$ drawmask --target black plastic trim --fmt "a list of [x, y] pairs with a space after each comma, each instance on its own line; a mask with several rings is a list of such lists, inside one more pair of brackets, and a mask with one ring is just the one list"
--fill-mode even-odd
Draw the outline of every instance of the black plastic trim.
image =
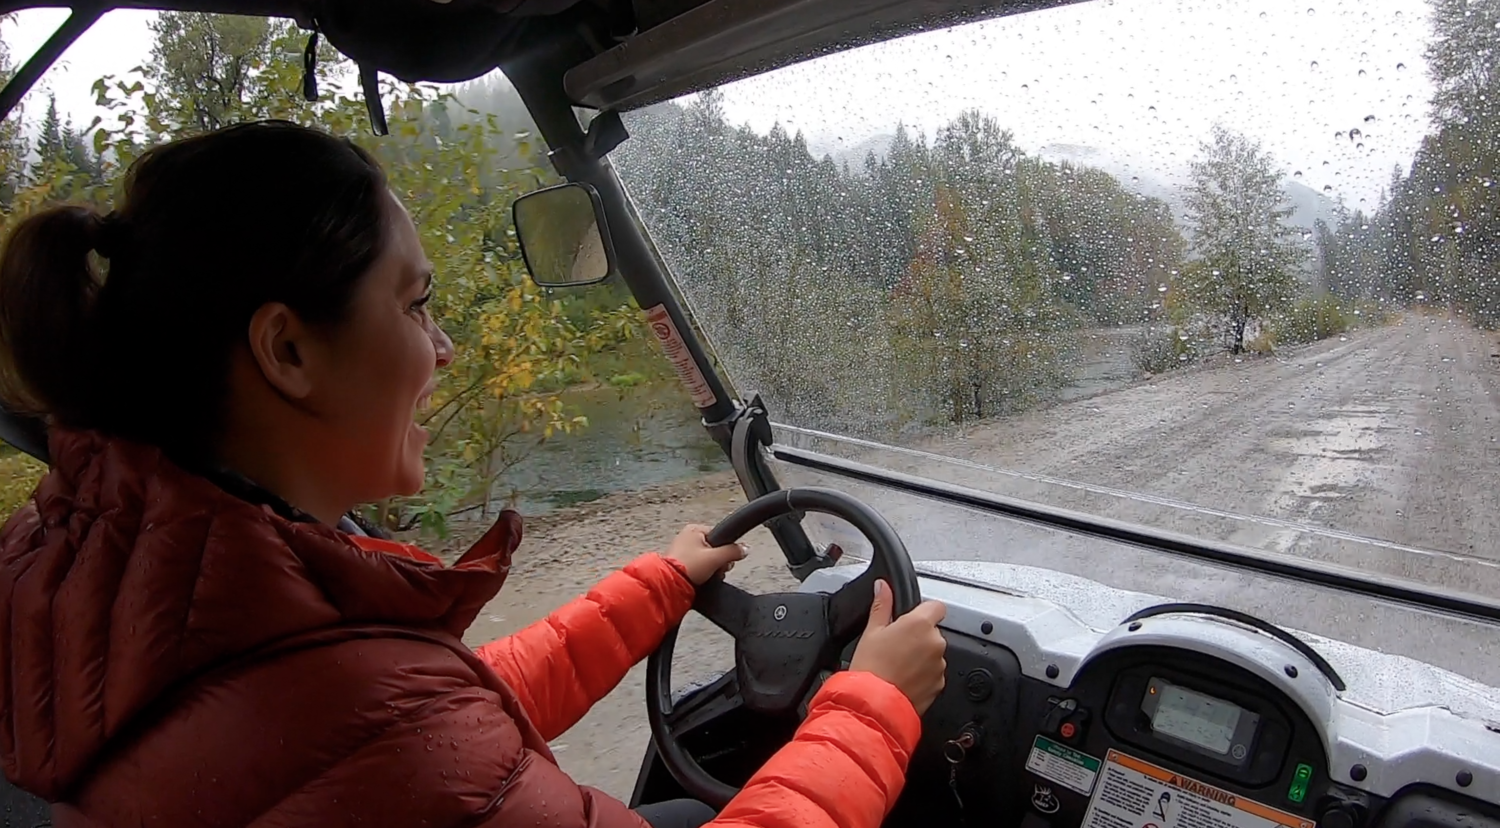
[[[49, 38], [12, 76], [0, 91], [0, 119], [7, 117], [27, 93], [65, 51], [102, 16], [107, 7], [86, 6], [72, 8], [70, 15]], [[0, 8], [0, 14], [8, 10]]]

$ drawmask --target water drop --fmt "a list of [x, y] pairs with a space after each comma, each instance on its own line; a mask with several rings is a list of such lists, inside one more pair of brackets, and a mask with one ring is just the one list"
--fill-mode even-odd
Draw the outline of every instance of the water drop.
[[1366, 77], [1367, 73], [1364, 69], [1360, 69], [1357, 73], [1359, 77]]
[[1315, 60], [1311, 62], [1310, 67], [1313, 71], [1319, 69], [1319, 62]]
[[1406, 67], [1404, 63], [1399, 63], [1395, 66], [1397, 71], [1404, 71]]
[[1314, 16], [1315, 14], [1315, 9], [1311, 7], [1310, 6], [1307, 10], [1308, 17], [1309, 16]]
[[1301, 170], [1296, 170], [1293, 174], [1293, 178], [1300, 178], [1304, 175]]
[[1323, 189], [1324, 192], [1332, 192], [1332, 188], [1331, 185], [1325, 185]]

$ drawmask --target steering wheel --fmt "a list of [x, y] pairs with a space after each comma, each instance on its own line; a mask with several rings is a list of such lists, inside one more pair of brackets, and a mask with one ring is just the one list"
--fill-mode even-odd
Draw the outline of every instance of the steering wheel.
[[842, 518], [862, 533], [873, 546], [872, 560], [866, 571], [833, 593], [771, 593], [754, 596], [717, 578], [699, 587], [692, 608], [735, 638], [735, 667], [680, 707], [674, 704], [670, 690], [671, 663], [678, 631], [674, 627], [648, 659], [646, 687], [648, 721], [655, 744], [666, 768], [689, 795], [720, 809], [739, 791], [709, 775], [681, 745], [681, 736], [706, 722], [742, 707], [761, 715], [788, 716], [800, 706], [823, 668], [836, 669], [840, 652], [864, 630], [873, 599], [875, 580], [884, 578], [892, 589], [893, 615], [900, 616], [920, 604], [917, 575], [902, 541], [886, 520], [871, 507], [845, 493], [825, 488], [796, 488], [770, 493], [748, 503], [725, 518], [707, 536], [714, 546], [731, 544], [768, 520], [794, 512], [819, 512]]

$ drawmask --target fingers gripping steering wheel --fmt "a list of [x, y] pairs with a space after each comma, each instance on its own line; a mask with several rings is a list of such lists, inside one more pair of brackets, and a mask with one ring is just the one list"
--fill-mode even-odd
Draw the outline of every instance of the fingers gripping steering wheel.
[[786, 716], [799, 708], [822, 669], [837, 669], [840, 652], [865, 629], [877, 579], [886, 579], [892, 590], [893, 616], [904, 614], [921, 603], [916, 574], [904, 544], [886, 520], [868, 505], [843, 492], [821, 488], [799, 488], [774, 492], [746, 504], [725, 518], [707, 536], [713, 546], [731, 544], [768, 520], [794, 512], [821, 512], [845, 519], [873, 544], [872, 560], [866, 571], [832, 594], [795, 592], [752, 595], [717, 578], [698, 588], [693, 608], [735, 639], [735, 668], [678, 708], [671, 697], [670, 674], [677, 629], [672, 629], [648, 659], [646, 692], [648, 717], [653, 739], [665, 766], [689, 795], [720, 809], [739, 791], [709, 775], [681, 745], [681, 735], [740, 707], [763, 715]]

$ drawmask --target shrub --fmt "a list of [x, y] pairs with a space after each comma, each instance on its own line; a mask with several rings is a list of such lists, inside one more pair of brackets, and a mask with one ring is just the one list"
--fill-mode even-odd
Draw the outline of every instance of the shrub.
[[1354, 314], [1332, 295], [1301, 298], [1276, 319], [1272, 325], [1276, 342], [1287, 344], [1309, 343], [1344, 333], [1352, 327], [1356, 319]]
[[1169, 329], [1150, 329], [1137, 338], [1132, 345], [1132, 358], [1137, 368], [1143, 372], [1155, 374], [1179, 368], [1196, 360], [1200, 354], [1194, 344], [1181, 328], [1174, 327]]
[[1264, 326], [1257, 335], [1249, 339], [1245, 344], [1245, 352], [1260, 355], [1267, 355], [1274, 352], [1278, 341], [1277, 331], [1268, 326]]

